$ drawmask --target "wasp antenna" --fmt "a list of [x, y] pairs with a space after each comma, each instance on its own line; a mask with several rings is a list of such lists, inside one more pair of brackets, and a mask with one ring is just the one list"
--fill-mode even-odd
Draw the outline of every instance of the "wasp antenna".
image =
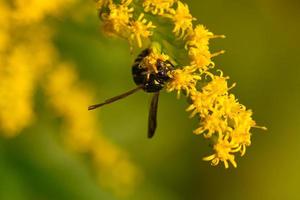
[[119, 95], [106, 100], [102, 103], [89, 106], [88, 109], [89, 110], [93, 110], [102, 106], [105, 105], [109, 104], [124, 98], [138, 91], [144, 87], [143, 85], [139, 85], [139, 86], [129, 91]]
[[100, 103], [102, 104], [97, 104], [89, 106], [88, 109], [89, 110], [93, 110], [106, 104], [104, 103]]

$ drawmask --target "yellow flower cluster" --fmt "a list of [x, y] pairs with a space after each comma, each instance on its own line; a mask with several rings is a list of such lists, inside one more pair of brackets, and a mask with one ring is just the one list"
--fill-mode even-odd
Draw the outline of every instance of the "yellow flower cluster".
[[128, 40], [132, 45], [135, 40], [138, 47], [142, 47], [142, 40], [149, 38], [152, 34], [152, 30], [156, 27], [151, 23], [153, 22], [147, 20], [144, 16], [144, 13], [140, 13], [136, 20], [133, 14], [134, 8], [129, 6], [131, 6], [132, 0], [122, 0], [120, 4], [113, 3], [113, 1], [99, 0], [97, 3], [100, 14], [100, 16], [104, 23], [103, 28], [104, 32], [110, 35], [115, 35]]
[[227, 84], [226, 77], [209, 74], [211, 81], [199, 91], [193, 91], [190, 97], [193, 103], [188, 107], [187, 111], [192, 111], [191, 117], [198, 115], [201, 120], [200, 123], [200, 127], [193, 132], [197, 134], [205, 133], [203, 137], [208, 138], [218, 137], [217, 141], [214, 145], [215, 154], [204, 158], [204, 160], [212, 160], [212, 165], [217, 165], [220, 161], [224, 162], [225, 167], [228, 168], [228, 160], [236, 167], [233, 153], [238, 152], [243, 156], [246, 150], [246, 146], [250, 146], [251, 142], [251, 137], [250, 128], [255, 126], [255, 121], [251, 118], [252, 113], [251, 110], [247, 110], [246, 107], [238, 102], [233, 94], [227, 93], [230, 89]]
[[183, 4], [182, 2], [178, 1], [177, 8], [176, 10], [171, 17], [175, 26], [173, 30], [173, 31], [178, 37], [180, 34], [180, 38], [184, 36], [190, 31], [192, 30], [192, 21], [196, 19], [190, 14], [189, 9], [187, 4]]
[[[37, 25], [27, 25], [23, 23], [27, 22], [25, 15], [22, 19], [16, 18], [16, 13], [13, 7], [8, 3], [1, 1], [0, 4], [0, 12], [2, 16], [0, 20], [1, 27], [0, 32], [0, 128], [5, 136], [12, 137], [18, 134], [22, 130], [31, 124], [34, 120], [33, 98], [37, 85], [37, 83], [40, 79], [41, 75], [45, 73], [51, 66], [53, 64], [52, 60], [56, 55], [53, 47], [50, 42], [51, 32], [48, 27], [40, 23]], [[17, 10], [21, 10], [21, 8], [16, 6]], [[31, 37], [33, 32], [36, 37]]]
[[100, 183], [105, 187], [112, 189], [118, 194], [123, 195], [130, 191], [134, 188], [139, 175], [138, 169], [130, 162], [126, 153], [110, 142], [106, 138], [100, 134], [97, 118], [95, 114], [88, 111], [84, 105], [88, 105], [93, 101], [92, 95], [88, 88], [81, 83], [78, 78], [73, 66], [67, 63], [62, 63], [48, 75], [48, 79], [44, 85], [45, 90], [48, 96], [49, 102], [59, 116], [63, 118], [64, 124], [65, 141], [71, 148], [78, 152], [82, 152], [90, 156], [94, 166], [97, 170]]
[[186, 66], [181, 69], [175, 69], [170, 75], [171, 81], [166, 86], [167, 91], [171, 92], [172, 91], [177, 90], [177, 95], [178, 99], [180, 96], [180, 92], [183, 91], [184, 91], [188, 96], [191, 91], [195, 91], [196, 89], [196, 87], [197, 81], [201, 80], [201, 76], [195, 73], [194, 74], [195, 70], [193, 67], [189, 66]]
[[[227, 82], [230, 77], [224, 77], [222, 71], [214, 69], [215, 65], [212, 58], [225, 52], [221, 51], [212, 54], [209, 49], [209, 40], [215, 38], [225, 38], [225, 35], [215, 35], [200, 24], [194, 26], [192, 22], [196, 20], [191, 14], [189, 10], [188, 5], [179, 0], [145, 0], [133, 2], [129, 1], [122, 1], [121, 4], [115, 4], [113, 0], [109, 1], [98, 0], [98, 4], [103, 6], [98, 10], [104, 23], [104, 29], [130, 41], [135, 37], [139, 48], [142, 48], [143, 40], [147, 40], [146, 44], [150, 42], [160, 43], [165, 53], [173, 55], [177, 51], [185, 54], [186, 59], [180, 60], [182, 56], [180, 58], [174, 57], [169, 60], [176, 60], [178, 66], [168, 74], [172, 78], [166, 85], [167, 92], [176, 91], [178, 98], [183, 91], [191, 104], [186, 110], [192, 112], [191, 117], [196, 116], [200, 118], [199, 127], [193, 133], [198, 134], [203, 133], [204, 138], [209, 139], [213, 142], [213, 146], [214, 154], [203, 159], [207, 161], [211, 161], [212, 165], [217, 165], [220, 161], [224, 163], [226, 169], [229, 167], [228, 161], [235, 167], [237, 166], [235, 160], [235, 153], [239, 152], [242, 157], [245, 153], [246, 149], [251, 143], [251, 128], [257, 127], [255, 122], [252, 118], [252, 111], [247, 109], [244, 105], [240, 104], [234, 95], [228, 92], [234, 85], [229, 88]], [[138, 21], [145, 17], [152, 19], [154, 27], [150, 21], [147, 27], [146, 23], [147, 19], [143, 21], [140, 26], [144, 24], [144, 28], [132, 29], [132, 23], [134, 16], [140, 16]], [[126, 13], [118, 16], [118, 20], [113, 20], [115, 12]], [[173, 29], [169, 30], [169, 24], [173, 25]], [[107, 23], [109, 27], [119, 27], [106, 29]], [[264, 126], [259, 128], [266, 129]], [[215, 71], [219, 71], [219, 75]]]
[[196, 116], [200, 119], [199, 127], [193, 132], [196, 134], [204, 133], [204, 137], [214, 142], [213, 147], [215, 152], [213, 155], [203, 158], [205, 161], [211, 161], [212, 165], [217, 165], [221, 160], [224, 164], [225, 168], [229, 168], [228, 161], [235, 167], [237, 166], [234, 153], [239, 152], [243, 156], [247, 148], [251, 143], [251, 137], [250, 128], [257, 127], [255, 122], [252, 118], [252, 111], [246, 109], [246, 107], [239, 103], [233, 94], [229, 94], [229, 90], [235, 85], [228, 87], [227, 81], [229, 77], [223, 77], [223, 73], [216, 75], [208, 71], [216, 67], [211, 58], [223, 53], [224, 51], [211, 54], [209, 50], [209, 40], [215, 38], [223, 38], [226, 36], [220, 35], [215, 35], [209, 31], [202, 25], [197, 25], [193, 29], [192, 21], [194, 18], [189, 14], [188, 7], [179, 1], [177, 9], [178, 18], [173, 19], [175, 35], [182, 39], [190, 61], [190, 65], [182, 68], [174, 70], [171, 74], [171, 80], [166, 87], [167, 91], [177, 90], [177, 93], [184, 91], [187, 97], [191, 100], [191, 104], [186, 111], [192, 111], [191, 117]]
[[153, 26], [151, 21], [147, 23], [147, 21], [144, 17], [144, 13], [141, 13], [136, 21], [131, 21], [130, 24], [129, 28], [130, 32], [130, 40], [132, 41], [136, 40], [138, 47], [142, 47], [142, 38], [147, 38], [152, 35], [151, 29], [155, 28], [155, 26]]
[[38, 114], [35, 110], [34, 96], [38, 88], [43, 89], [49, 101], [49, 105], [55, 110], [55, 116], [61, 117], [65, 141], [75, 152], [82, 153], [91, 157], [91, 161], [102, 185], [111, 189], [118, 194], [123, 194], [131, 191], [136, 184], [140, 172], [130, 160], [125, 152], [119, 148], [102, 135], [98, 125], [97, 116], [86, 110], [86, 106], [92, 102], [92, 94], [82, 83], [73, 67], [69, 63], [62, 62], [52, 41], [52, 37], [53, 27], [45, 20], [47, 16], [55, 16], [63, 11], [63, 8], [72, 7], [75, 1], [55, 0], [51, 1], [31, 0], [26, 1], [16, 0], [12, 1], [0, 1], [0, 11], [1, 15], [0, 22], [1, 26], [0, 31], [0, 134], [7, 137], [13, 137], [20, 133], [38, 119]]

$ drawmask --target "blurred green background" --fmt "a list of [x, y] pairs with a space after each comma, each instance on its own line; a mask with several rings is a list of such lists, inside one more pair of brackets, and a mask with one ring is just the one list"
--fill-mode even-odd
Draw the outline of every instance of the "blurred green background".
[[[237, 86], [232, 90], [243, 104], [254, 110], [254, 118], [259, 125], [267, 126], [269, 131], [253, 130], [252, 144], [244, 158], [237, 158], [238, 168], [225, 169], [222, 165], [213, 168], [208, 162], [202, 161], [202, 157], [212, 153], [207, 143], [202, 137], [191, 134], [197, 125], [197, 120], [189, 119], [185, 109], [187, 105], [184, 98], [177, 100], [175, 94], [161, 93], [158, 115], [158, 128], [155, 137], [151, 140], [146, 139], [147, 119], [150, 95], [142, 92], [97, 111], [102, 128], [107, 137], [127, 151], [134, 162], [140, 167], [144, 174], [143, 179], [129, 199], [161, 200], [194, 199], [300, 199], [299, 187], [300, 183], [300, 148], [298, 142], [300, 138], [300, 64], [300, 36], [300, 0], [274, 0], [230, 1], [226, 0], [196, 1], [187, 1], [193, 15], [213, 33], [227, 35], [226, 39], [213, 40], [211, 44], [212, 52], [225, 48], [226, 54], [216, 58], [215, 62], [231, 79], [231, 83], [236, 82]], [[99, 188], [89, 167], [84, 160], [68, 151], [56, 137], [57, 125], [51, 116], [41, 108], [39, 112], [39, 118], [34, 126], [28, 128], [19, 136], [13, 139], [0, 139], [0, 200], [15, 199], [119, 199], [109, 192]], [[134, 87], [131, 75], [130, 68], [133, 58], [129, 53], [127, 43], [118, 39], [113, 39], [103, 36], [99, 29], [99, 22], [95, 11], [84, 22], [78, 22], [65, 18], [58, 22], [55, 42], [63, 58], [70, 60], [77, 64], [80, 77], [94, 87], [100, 100], [120, 93]]]

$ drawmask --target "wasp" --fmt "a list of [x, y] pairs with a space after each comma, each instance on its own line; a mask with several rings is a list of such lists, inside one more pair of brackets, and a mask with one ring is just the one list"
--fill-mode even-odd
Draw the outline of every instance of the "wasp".
[[157, 112], [159, 96], [159, 92], [163, 89], [165, 84], [170, 80], [169, 72], [170, 72], [174, 69], [174, 65], [168, 60], [158, 59], [155, 60], [150, 63], [146, 62], [148, 58], [153, 51], [153, 48], [147, 48], [140, 53], [134, 61], [134, 63], [132, 66], [132, 76], [135, 83], [137, 87], [124, 93], [111, 98], [106, 100], [102, 103], [89, 106], [87, 110], [93, 110], [100, 107], [114, 102], [122, 99], [140, 90], [142, 90], [148, 93], [153, 93], [151, 101], [150, 106], [148, 117], [148, 138], [152, 138], [154, 136], [157, 125]]

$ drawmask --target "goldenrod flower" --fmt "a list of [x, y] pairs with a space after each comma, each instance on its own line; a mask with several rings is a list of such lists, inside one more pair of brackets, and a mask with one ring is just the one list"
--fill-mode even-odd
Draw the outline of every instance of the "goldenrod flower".
[[32, 100], [33, 96], [34, 84], [35, 75], [29, 70], [22, 66], [15, 65], [11, 65], [4, 68], [0, 68], [0, 129], [2, 129], [4, 134], [9, 137], [15, 136], [17, 134], [24, 128], [31, 124], [34, 118], [33, 105]]
[[176, 0], [144, 0], [143, 4], [145, 12], [150, 12], [155, 15], [157, 14], [160, 15], [165, 15], [163, 14], [173, 12], [175, 11], [171, 8]]
[[166, 88], [167, 91], [170, 92], [174, 90], [178, 91], [177, 92], [177, 96], [179, 99], [181, 91], [184, 91], [188, 96], [191, 91], [195, 91], [196, 89], [196, 85], [198, 80], [201, 80], [201, 78], [198, 74], [194, 73], [195, 70], [191, 67], [190, 66], [186, 66], [181, 69], [177, 69], [173, 70], [170, 74], [171, 81], [167, 83]]
[[207, 29], [202, 25], [198, 25], [188, 33], [187, 38], [186, 46], [189, 47], [199, 48], [208, 47], [209, 43], [209, 40], [213, 38], [219, 38], [217, 37], [223, 38], [226, 36], [222, 35], [215, 35]]
[[[9, 28], [5, 30], [5, 34], [7, 37], [9, 43], [4, 46], [0, 45], [3, 49], [0, 53], [0, 129], [2, 129], [5, 136], [11, 137], [17, 135], [25, 128], [32, 124], [35, 118], [34, 106], [33, 99], [37, 84], [41, 77], [50, 67], [52, 63], [52, 59], [55, 55], [53, 47], [49, 42], [50, 36], [48, 29], [41, 25], [38, 27], [34, 26], [32, 27], [28, 27], [26, 31], [12, 34]], [[14, 28], [20, 28], [14, 20], [10, 22], [16, 26]], [[37, 36], [27, 38], [33, 31]]]
[[129, 26], [129, 22], [132, 17], [132, 13], [134, 10], [133, 8], [129, 8], [127, 4], [116, 5], [111, 3], [108, 7], [109, 8], [109, 12], [107, 13], [103, 13], [101, 16], [104, 22], [103, 29], [107, 34], [114, 34], [121, 37], [128, 37]]
[[219, 138], [216, 144], [215, 143], [213, 148], [215, 152], [215, 153], [209, 156], [203, 158], [203, 160], [207, 161], [211, 161], [211, 164], [214, 166], [218, 165], [221, 160], [224, 164], [225, 168], [228, 168], [229, 166], [228, 161], [235, 167], [237, 167], [237, 165], [235, 161], [235, 157], [233, 153], [234, 153], [240, 150], [239, 149], [238, 147], [230, 142], [228, 136], [224, 136], [226, 137], [219, 137]]
[[246, 110], [245, 106], [239, 106], [241, 110], [234, 112], [235, 116], [231, 116], [232, 124], [233, 128], [231, 132], [229, 133], [233, 143], [240, 145], [241, 149], [241, 153], [242, 157], [245, 154], [246, 150], [246, 146], [250, 146], [251, 142], [251, 136], [250, 129], [251, 127], [255, 127], [255, 122], [252, 118], [252, 111], [250, 110]]
[[175, 25], [173, 32], [177, 35], [175, 36], [179, 36], [179, 38], [183, 37], [188, 32], [192, 30], [192, 21], [196, 19], [191, 15], [187, 4], [184, 4], [180, 1], [178, 1], [177, 6], [177, 8], [172, 17], [173, 22]]
[[215, 98], [224, 94], [227, 94], [228, 90], [229, 90], [236, 85], [234, 84], [230, 87], [228, 87], [227, 80], [230, 78], [228, 77], [223, 77], [223, 73], [221, 72], [220, 76], [217, 76], [210, 73], [206, 73], [206, 75], [207, 75], [212, 79], [207, 85], [202, 88], [203, 93], [210, 95], [213, 98]]
[[130, 29], [131, 33], [130, 40], [136, 40], [138, 47], [141, 48], [142, 46], [142, 41], [143, 37], [145, 39], [150, 38], [148, 37], [152, 35], [152, 33], [151, 29], [155, 28], [155, 27], [150, 20], [148, 23], [147, 21], [144, 17], [144, 13], [141, 13], [136, 21], [131, 21], [130, 24]]
[[[223, 76], [223, 72], [218, 69], [211, 70], [216, 67], [212, 58], [225, 52], [221, 51], [214, 53], [210, 53], [209, 43], [210, 39], [217, 38], [226, 38], [222, 35], [215, 35], [203, 25], [199, 24], [194, 27], [192, 22], [196, 20], [191, 14], [188, 5], [178, 0], [145, 0], [132, 3], [134, 8], [127, 17], [123, 17], [125, 23], [116, 31], [123, 32], [119, 36], [131, 41], [136, 40], [138, 48], [142, 48], [144, 43], [148, 43], [151, 49], [152, 44], [158, 44], [162, 46], [163, 51], [159, 52], [152, 52], [141, 61], [143, 65], [148, 67], [150, 71], [157, 72], [156, 63], [158, 59], [165, 61], [172, 61], [176, 68], [169, 73], [170, 81], [165, 85], [167, 92], [176, 91], [178, 98], [183, 91], [191, 104], [186, 110], [191, 112], [191, 117], [197, 116], [200, 119], [199, 126], [194, 132], [196, 134], [201, 134], [207, 139], [215, 141], [214, 146], [215, 154], [203, 159], [212, 161], [212, 165], [217, 165], [221, 160], [227, 169], [229, 161], [236, 168], [236, 163], [234, 159], [235, 153], [240, 152], [242, 157], [245, 153], [246, 149], [251, 143], [251, 128], [257, 127], [255, 121], [252, 118], [252, 110], [247, 110], [244, 105], [240, 104], [234, 95], [229, 93], [229, 90], [236, 85], [234, 84], [228, 88], [228, 81], [229, 77]], [[106, 9], [101, 10], [111, 10], [112, 4], [116, 7], [122, 6], [125, 3], [117, 4], [113, 1], [106, 4]], [[122, 24], [117, 22], [109, 22], [112, 26]], [[151, 22], [147, 22], [144, 16], [151, 18]], [[133, 18], [133, 16], [140, 16], [136, 22]], [[216, 75], [215, 71], [221, 71], [221, 75]], [[110, 12], [106, 12], [104, 16], [110, 15]], [[108, 23], [104, 17], [104, 24]], [[170, 27], [174, 26], [173, 31]], [[128, 37], [128, 29], [130, 33]], [[264, 129], [264, 127], [258, 127]]]
[[222, 134], [227, 132], [228, 128], [227, 120], [223, 118], [225, 116], [223, 116], [219, 113], [216, 112], [208, 115], [207, 115], [201, 119], [200, 123], [200, 127], [193, 132], [196, 134], [200, 134], [206, 131], [205, 137], [208, 138], [212, 137], [213, 134], [217, 133]]
[[[188, 111], [193, 111], [191, 116], [195, 116], [198, 112], [201, 119], [199, 128], [194, 131], [195, 134], [199, 134], [205, 132], [205, 137], [208, 138], [215, 136], [219, 138], [214, 148], [217, 153], [205, 159], [205, 160], [209, 160], [213, 159], [213, 165], [218, 163], [220, 159], [223, 161], [226, 167], [228, 167], [223, 152], [232, 153], [239, 151], [244, 155], [247, 147], [251, 144], [250, 138], [251, 138], [250, 128], [255, 127], [255, 123], [251, 116], [252, 114], [251, 110], [247, 110], [245, 106], [239, 104], [234, 95], [227, 93], [230, 89], [227, 85], [227, 77], [208, 75], [212, 77], [212, 80], [207, 85], [203, 87], [201, 92], [196, 92], [191, 95], [192, 105], [189, 106]], [[229, 154], [228, 158], [232, 163], [233, 165], [237, 165], [233, 161], [233, 155]], [[225, 136], [226, 141], [223, 140]]]
[[107, 3], [102, 2], [101, 6], [107, 5], [107, 9], [100, 9], [100, 16], [103, 21], [103, 29], [107, 34], [114, 35], [118, 36], [127, 40], [132, 44], [135, 40], [140, 49], [142, 46], [142, 40], [147, 39], [152, 35], [152, 29], [155, 28], [151, 21], [146, 21], [144, 13], [140, 13], [136, 21], [133, 16], [134, 9], [133, 7], [129, 7], [132, 1], [133, 0], [123, 0], [120, 4], [116, 4], [111, 1]]
[[201, 73], [207, 71], [215, 66], [214, 62], [210, 59], [212, 58], [219, 55], [224, 53], [226, 51], [220, 51], [216, 53], [212, 54], [210, 52], [207, 46], [203, 46], [201, 47], [196, 47], [198, 48], [190, 47], [188, 50], [191, 66], [192, 66], [196, 69], [198, 69]]
[[208, 69], [213, 67], [213, 63], [211, 60], [211, 54], [208, 49], [209, 48], [205, 46], [201, 48], [190, 48], [188, 53], [189, 55], [190, 61], [192, 66], [196, 69], [197, 69], [202, 72], [205, 71], [209, 70]]
[[229, 89], [227, 83], [226, 79], [228, 79], [228, 77], [218, 76], [214, 76], [212, 74], [208, 75], [211, 76], [212, 80], [205, 86], [201, 89], [201, 92], [197, 91], [191, 93], [191, 97], [192, 103], [187, 110], [188, 111], [193, 111], [191, 116], [195, 116], [196, 113], [199, 113], [201, 117], [203, 117], [209, 114], [214, 108], [218, 103], [219, 100], [223, 101], [222, 100], [224, 96], [226, 96]]

